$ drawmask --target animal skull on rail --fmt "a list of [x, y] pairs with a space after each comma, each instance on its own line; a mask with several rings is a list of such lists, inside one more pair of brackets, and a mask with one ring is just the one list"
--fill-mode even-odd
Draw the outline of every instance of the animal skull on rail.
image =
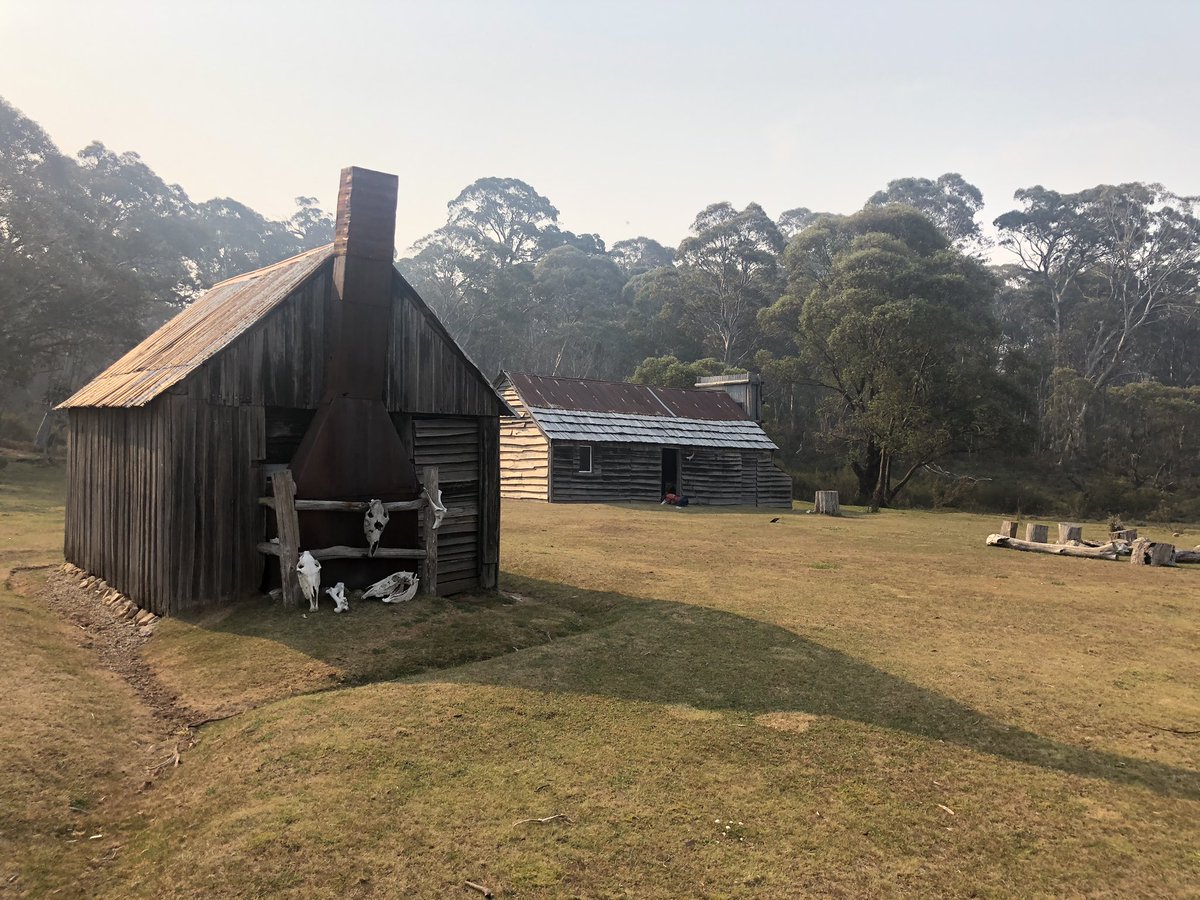
[[378, 547], [384, 529], [389, 522], [390, 516], [382, 502], [377, 499], [372, 499], [369, 503], [364, 519], [363, 528], [368, 544], [368, 555], [373, 557]]
[[345, 584], [339, 581], [335, 586], [326, 590], [326, 593], [335, 601], [335, 613], [340, 613], [349, 611], [349, 605], [345, 595]]
[[438, 529], [447, 511], [447, 507], [443, 503], [441, 490], [436, 491], [436, 498], [430, 496], [428, 490], [425, 491], [427, 497], [434, 512], [434, 520], [432, 526], [434, 530]]
[[379, 598], [385, 603], [397, 603], [409, 601], [415, 596], [419, 583], [419, 577], [414, 573], [402, 571], [388, 576], [373, 584], [364, 591], [362, 596], [364, 600], [370, 598]]
[[302, 593], [310, 601], [310, 611], [316, 611], [318, 607], [318, 600], [320, 585], [320, 575], [321, 565], [308, 551], [304, 551], [300, 556], [297, 566], [298, 577]]

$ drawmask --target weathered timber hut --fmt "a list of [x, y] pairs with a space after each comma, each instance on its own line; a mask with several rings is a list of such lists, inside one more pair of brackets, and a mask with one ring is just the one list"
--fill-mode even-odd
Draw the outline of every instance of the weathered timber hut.
[[[501, 492], [504, 498], [545, 500], [550, 502], [635, 500], [658, 501], [672, 488], [687, 497], [692, 504], [790, 507], [792, 497], [791, 478], [774, 464], [775, 445], [719, 380], [701, 389], [665, 389], [641, 385], [503, 372], [494, 383], [515, 415], [500, 418]], [[746, 394], [752, 376], [728, 381]]]
[[[69, 445], [65, 553], [67, 560], [104, 579], [139, 605], [161, 615], [251, 595], [281, 576], [270, 539], [277, 525], [271, 489], [293, 477], [301, 547], [330, 547], [322, 584], [343, 580], [353, 589], [399, 569], [413, 570], [430, 540], [420, 515], [421, 474], [434, 467], [447, 511], [425, 569], [436, 577], [423, 587], [445, 594], [496, 584], [499, 538], [499, 415], [510, 412], [491, 385], [393, 265], [397, 179], [390, 175], [352, 167], [342, 172], [334, 243], [215, 285], [67, 401]], [[397, 505], [374, 558], [366, 558], [362, 510], [372, 498]]]

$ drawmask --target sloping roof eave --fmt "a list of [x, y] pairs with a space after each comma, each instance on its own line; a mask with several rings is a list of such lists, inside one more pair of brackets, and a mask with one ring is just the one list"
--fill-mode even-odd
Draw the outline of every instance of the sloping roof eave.
[[176, 385], [247, 332], [319, 271], [333, 257], [333, 247], [330, 243], [266, 267], [228, 279], [215, 285], [144, 339], [55, 409], [143, 407]]

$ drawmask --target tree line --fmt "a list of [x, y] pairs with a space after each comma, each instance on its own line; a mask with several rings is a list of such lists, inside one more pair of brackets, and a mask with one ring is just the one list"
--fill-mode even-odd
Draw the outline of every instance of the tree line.
[[[773, 219], [757, 204], [715, 203], [698, 212], [685, 235], [673, 248], [641, 235], [608, 245], [598, 234], [567, 231], [550, 199], [517, 178], [480, 178], [448, 202], [446, 223], [416, 243], [397, 264], [484, 372], [516, 371], [687, 386], [699, 375], [754, 369], [766, 378], [766, 425], [798, 479], [830, 480], [872, 508], [909, 501], [948, 502], [971, 491], [998, 507], [1070, 504], [1077, 511], [1200, 515], [1200, 225], [1198, 201], [1156, 184], [1103, 185], [1070, 194], [1035, 186], [1016, 191], [1011, 208], [983, 228], [983, 194], [958, 173], [896, 179], [868, 197], [860, 211], [845, 216], [796, 207]], [[193, 202], [178, 186], [167, 185], [136, 156], [92, 144], [72, 160], [59, 153], [40, 127], [0, 103], [0, 162], [7, 187], [0, 200], [0, 380], [10, 385], [50, 371], [50, 392], [65, 392], [208, 284], [330, 240], [331, 218], [310, 199], [299, 198], [297, 213], [286, 221], [271, 221], [231, 199]]]

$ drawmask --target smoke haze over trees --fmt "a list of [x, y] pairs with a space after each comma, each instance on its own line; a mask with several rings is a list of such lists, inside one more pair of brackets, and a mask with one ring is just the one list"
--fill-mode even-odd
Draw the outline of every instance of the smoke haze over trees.
[[[752, 370], [766, 377], [765, 425], [805, 490], [810, 477], [877, 506], [905, 502], [951, 502], [966, 489], [999, 509], [1068, 503], [1077, 512], [1200, 516], [1200, 204], [1155, 183], [1100, 185], [1074, 194], [1028, 186], [985, 228], [982, 193], [958, 172], [934, 177], [898, 177], [868, 196], [861, 211], [843, 216], [795, 206], [773, 218], [756, 202], [739, 207], [720, 199], [701, 209], [674, 247], [640, 235], [615, 241], [567, 229], [551, 199], [517, 178], [480, 177], [448, 202], [445, 223], [406, 251], [397, 264], [481, 368], [683, 386], [700, 375]], [[92, 143], [72, 158], [61, 153], [37, 124], [0, 100], [0, 410], [9, 422], [38, 415], [208, 286], [331, 240], [332, 217], [307, 197], [288, 220], [270, 220], [230, 198], [194, 202], [180, 186], [167, 184], [137, 156]], [[992, 479], [990, 472], [1032, 473], [1031, 477]]]

